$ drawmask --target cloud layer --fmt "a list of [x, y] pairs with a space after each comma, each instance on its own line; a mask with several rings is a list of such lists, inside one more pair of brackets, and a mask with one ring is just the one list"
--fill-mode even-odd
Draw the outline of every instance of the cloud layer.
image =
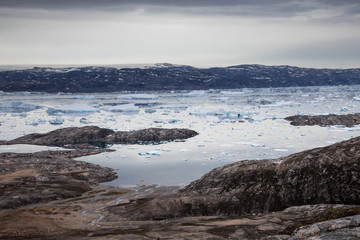
[[321, 67], [360, 67], [360, 48], [356, 42], [360, 42], [360, 2], [356, 0], [245, 0], [181, 0], [67, 0], [59, 1], [37, 0], [0, 0], [0, 30], [2, 34], [0, 41], [0, 64], [107, 64], [168, 62], [206, 66], [221, 66], [245, 63], [284, 64]]

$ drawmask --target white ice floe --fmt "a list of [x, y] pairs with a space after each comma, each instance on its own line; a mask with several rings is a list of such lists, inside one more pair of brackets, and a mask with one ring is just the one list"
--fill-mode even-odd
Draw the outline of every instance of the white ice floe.
[[161, 155], [161, 151], [153, 150], [155, 151], [141, 152], [138, 154], [141, 156], [151, 155], [160, 156]]
[[47, 113], [50, 115], [55, 115], [61, 113], [65, 114], [82, 113], [92, 113], [100, 111], [96, 108], [87, 104], [75, 103], [76, 104], [65, 105], [61, 105], [57, 106], [54, 108], [48, 108]]
[[190, 115], [199, 116], [199, 117], [212, 116], [216, 116], [220, 118], [225, 118], [234, 119], [243, 118], [243, 116], [239, 113], [231, 111], [226, 109], [220, 108], [215, 109], [202, 107], [202, 108], [195, 109], [194, 111], [190, 112]]
[[230, 96], [228, 97], [235, 96], [240, 96], [244, 94], [244, 92], [240, 91], [221, 91], [220, 94], [222, 94], [224, 96]]
[[59, 125], [63, 124], [65, 120], [64, 119], [60, 117], [56, 117], [55, 119], [50, 119], [49, 122], [50, 124], [55, 125]]
[[154, 100], [159, 98], [159, 96], [152, 94], [123, 94], [125, 95], [121, 95], [116, 98], [119, 100], [150, 100], [154, 99]]
[[178, 97], [187, 97], [191, 98], [198, 97], [206, 97], [208, 96], [208, 92], [203, 90], [193, 90], [195, 91], [191, 91], [187, 93], [183, 93], [178, 95]]
[[273, 149], [274, 151], [281, 152], [287, 152], [290, 150], [286, 149], [280, 149], [277, 148]]
[[131, 104], [124, 104], [113, 106], [107, 106], [102, 108], [102, 110], [113, 112], [117, 112], [117, 113], [121, 112], [126, 113], [138, 113], [140, 109], [138, 108], [140, 107], [133, 105], [135, 104], [129, 103]]
[[21, 112], [19, 113], [12, 113], [11, 116], [14, 117], [19, 117], [26, 118], [27, 117], [27, 113], [25, 112]]
[[89, 124], [89, 121], [85, 118], [81, 118], [79, 121], [80, 123], [85, 124]]
[[350, 111], [350, 109], [346, 107], [341, 107], [340, 110], [340, 112], [346, 112]]
[[152, 122], [159, 124], [157, 123], [168, 124], [176, 124], [183, 123], [183, 120], [173, 119], [169, 119], [165, 120], [155, 120]]
[[290, 101], [282, 101], [284, 100], [276, 102], [275, 103], [262, 106], [262, 108], [266, 108], [266, 107], [270, 108], [285, 107], [297, 107], [302, 105], [299, 103], [294, 102]]
[[210, 99], [212, 100], [210, 101], [219, 102], [226, 102], [231, 98], [227, 97], [215, 97]]
[[154, 109], [145, 109], [145, 113], [147, 113], [151, 114], [156, 112], [156, 110]]
[[261, 105], [265, 105], [274, 104], [274, 101], [269, 100], [265, 99], [248, 99], [247, 102], [248, 104], [252, 104], [252, 105], [256, 104]]
[[155, 109], [153, 108], [157, 109], [161, 109], [176, 110], [185, 110], [189, 107], [187, 105], [183, 104], [174, 104], [172, 105], [162, 105], [154, 107], [152, 108]]
[[0, 112], [13, 113], [18, 113], [29, 112], [38, 109], [42, 108], [43, 107], [39, 106], [36, 105], [18, 101], [4, 101], [0, 103]]

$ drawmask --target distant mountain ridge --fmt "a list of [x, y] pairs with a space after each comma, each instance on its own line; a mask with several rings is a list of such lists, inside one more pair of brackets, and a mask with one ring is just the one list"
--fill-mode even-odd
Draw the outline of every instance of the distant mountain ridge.
[[36, 67], [29, 69], [2, 71], [0, 73], [0, 91], [9, 92], [19, 91], [42, 92], [103, 92], [126, 91], [171, 90], [195, 90], [218, 89], [251, 88], [288, 87], [305, 86], [324, 86], [347, 85], [356, 85], [360, 84], [360, 68], [346, 69], [325, 69], [305, 68], [289, 66], [241, 65], [225, 67], [199, 68], [183, 65], [175, 65], [165, 63], [147, 67], [139, 68], [125, 68], [90, 66], [88, 67], [66, 67], [62, 68], [42, 67]]

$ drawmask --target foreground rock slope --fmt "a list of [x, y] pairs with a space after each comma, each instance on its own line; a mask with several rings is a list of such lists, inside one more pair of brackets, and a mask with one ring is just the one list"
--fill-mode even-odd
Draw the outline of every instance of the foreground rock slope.
[[[112, 170], [91, 164], [72, 160], [75, 157], [107, 151], [106, 149], [79, 149], [71, 151], [42, 152], [30, 154], [0, 153], [0, 209], [0, 239], [204, 239], [289, 239], [294, 240], [321, 239], [325, 240], [342, 239], [360, 239], [360, 136], [343, 142], [302, 152], [278, 159], [255, 161], [242, 161], [215, 169], [177, 192], [172, 188], [152, 186], [141, 186], [134, 190], [106, 187], [96, 187], [94, 183], [111, 179], [115, 176]], [[18, 207], [30, 203], [40, 203], [36, 205], [29, 205], [23, 208]]]
[[112, 180], [116, 178], [116, 174], [112, 169], [85, 162], [72, 160], [73, 158], [101, 153], [108, 150], [101, 149], [93, 150], [86, 149], [73, 151], [47, 151], [32, 153], [0, 153], [0, 209], [11, 208], [16, 208], [24, 205], [53, 200], [76, 197], [91, 189], [93, 184]]
[[27, 144], [55, 146], [73, 145], [82, 144], [93, 144], [97, 145], [110, 144], [123, 144], [151, 142], [171, 141], [173, 140], [184, 139], [196, 136], [199, 134], [195, 131], [187, 129], [176, 129], [152, 128], [135, 131], [128, 131], [130, 132], [120, 131], [117, 132], [109, 129], [101, 128], [94, 126], [86, 126], [84, 127], [72, 127], [59, 129], [43, 134], [29, 134], [19, 138], [5, 142], [1, 142], [0, 144]]
[[289, 124], [297, 126], [305, 126], [307, 125], [312, 126], [314, 125], [325, 126], [340, 125], [348, 127], [352, 127], [355, 125], [360, 124], [360, 114], [354, 114], [340, 115], [331, 114], [327, 115], [319, 115], [315, 116], [309, 115], [296, 115], [287, 117], [284, 119], [292, 122]]
[[283, 210], [287, 207], [314, 204], [360, 204], [360, 137], [352, 139], [325, 147], [309, 150], [278, 159], [268, 160], [241, 161], [215, 169], [181, 190], [180, 194], [170, 197], [148, 200], [146, 204], [136, 209], [132, 209], [132, 214], [127, 217], [134, 219], [144, 219], [180, 217], [184, 216], [215, 215], [237, 216], [247, 214], [257, 214]]

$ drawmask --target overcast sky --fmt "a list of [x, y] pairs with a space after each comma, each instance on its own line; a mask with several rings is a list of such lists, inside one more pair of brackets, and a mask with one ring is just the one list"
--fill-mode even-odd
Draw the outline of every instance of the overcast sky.
[[293, 65], [307, 67], [345, 68], [360, 67], [360, 0], [60, 0], [0, 0], [0, 65], [19, 64], [91, 64], [168, 63], [192, 65], [201, 67], [237, 65], [242, 64]]

